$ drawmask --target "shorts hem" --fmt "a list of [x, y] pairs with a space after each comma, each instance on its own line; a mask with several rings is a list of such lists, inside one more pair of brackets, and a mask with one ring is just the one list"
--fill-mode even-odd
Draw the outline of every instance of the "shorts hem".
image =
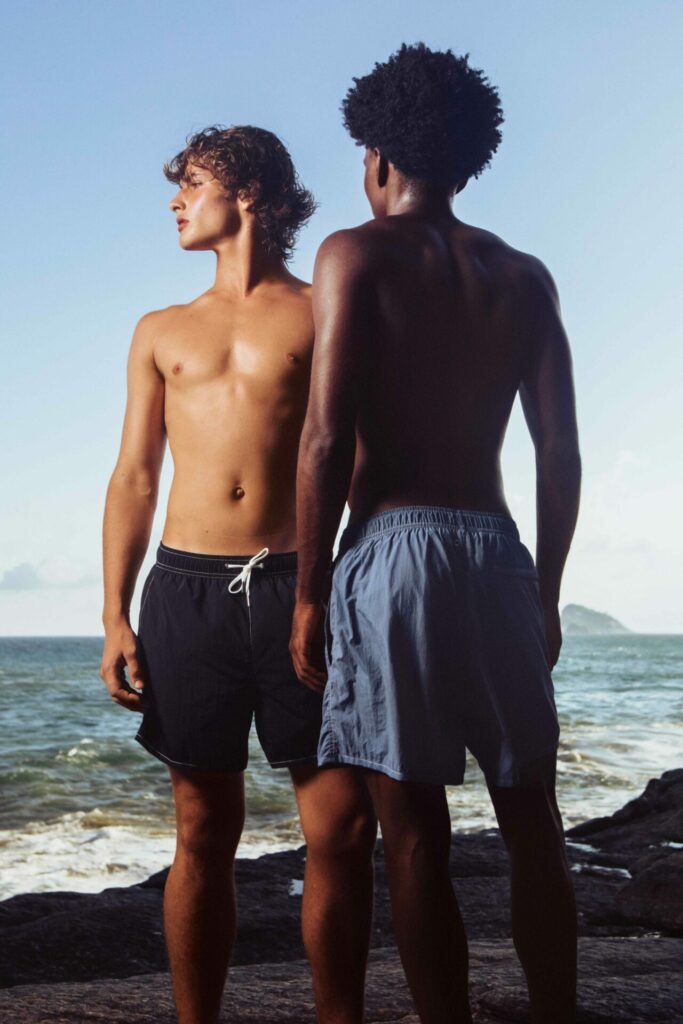
[[317, 762], [317, 755], [316, 753], [302, 757], [275, 761], [268, 760], [269, 766], [274, 769], [278, 768], [287, 767], [295, 764], [309, 762]]
[[[488, 772], [478, 763], [488, 785], [498, 788], [534, 788], [552, 780], [552, 774], [546, 770], [545, 764], [540, 766], [539, 762], [546, 762], [547, 759], [554, 758], [553, 766], [556, 773], [559, 742], [534, 756], [518, 762], [513, 770], [504, 773], [504, 781], [498, 781], [495, 771]], [[532, 764], [536, 766], [536, 770], [531, 769]]]
[[329, 767], [342, 764], [347, 764], [380, 772], [397, 781], [413, 782], [417, 783], [439, 785], [447, 785], [451, 786], [464, 784], [465, 773], [445, 779], [441, 778], [437, 780], [423, 776], [419, 778], [410, 773], [392, 768], [384, 764], [348, 755], [339, 754], [331, 755], [318, 756], [318, 766], [323, 767]]
[[246, 769], [247, 765], [245, 762], [241, 767], [216, 767], [183, 762], [173, 759], [164, 753], [157, 750], [145, 739], [138, 733], [134, 738], [145, 750], [162, 762], [172, 767], [188, 768], [193, 770], [219, 772], [230, 774], [242, 772]]

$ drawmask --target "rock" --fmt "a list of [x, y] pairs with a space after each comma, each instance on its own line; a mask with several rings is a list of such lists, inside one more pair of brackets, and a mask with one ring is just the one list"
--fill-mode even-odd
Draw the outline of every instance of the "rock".
[[[683, 941], [675, 939], [581, 939], [579, 946], [579, 1006], [576, 1024], [680, 1024], [680, 1007], [683, 1003], [683, 986], [680, 969]], [[42, 986], [22, 986], [0, 993], [0, 1017], [16, 1024], [88, 1024], [175, 1024], [169, 976], [164, 973], [129, 978]], [[252, 965], [232, 968], [220, 1020], [224, 1024], [315, 1024], [309, 968], [303, 960], [287, 963]], [[516, 1021], [528, 1021], [528, 1004], [519, 962], [509, 941], [470, 943], [470, 988], [475, 1024], [511, 1024]], [[396, 950], [382, 949], [370, 953], [365, 1016], [369, 1024], [418, 1024]]]
[[563, 633], [570, 635], [603, 635], [626, 634], [632, 631], [607, 613], [599, 612], [577, 604], [567, 604], [561, 612], [561, 622]]
[[[683, 812], [683, 769], [651, 781], [642, 794], [611, 816], [593, 820], [568, 831], [568, 851], [578, 907], [582, 971], [580, 1024], [681, 1022], [681, 968], [683, 953], [683, 851], [677, 849]], [[0, 905], [0, 1020], [56, 1024], [99, 1020], [135, 1024], [174, 1022], [162, 929], [162, 903], [167, 871], [161, 871], [135, 887], [107, 889], [97, 894], [47, 893], [13, 897]], [[239, 921], [225, 1020], [261, 1023], [314, 1021], [309, 976], [300, 936], [301, 899], [296, 884], [304, 878], [305, 848], [236, 862]], [[450, 868], [471, 944], [472, 992], [476, 1021], [483, 1023], [527, 1020], [526, 987], [510, 938], [508, 856], [497, 829], [452, 837]], [[396, 953], [381, 842], [376, 849], [376, 886], [367, 1020], [417, 1024]]]
[[567, 831], [569, 839], [578, 839], [607, 851], [615, 851], [633, 861], [656, 845], [669, 842], [683, 842], [683, 768], [664, 772], [660, 778], [651, 780], [643, 793], [610, 816], [593, 819], [575, 826]]
[[666, 855], [656, 855], [645, 858], [634, 865], [634, 878], [619, 891], [617, 898], [618, 905], [624, 917], [631, 921], [683, 935], [683, 850], [677, 850]]

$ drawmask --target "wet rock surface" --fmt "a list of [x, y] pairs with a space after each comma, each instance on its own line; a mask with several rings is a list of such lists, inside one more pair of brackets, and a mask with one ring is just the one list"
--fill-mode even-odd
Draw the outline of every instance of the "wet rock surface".
[[[568, 830], [567, 839], [579, 913], [581, 973], [579, 1022], [677, 1022], [683, 1017], [683, 768], [651, 781], [643, 793], [609, 818], [594, 819]], [[163, 871], [137, 886], [107, 889], [97, 894], [47, 893], [13, 897], [0, 905], [0, 1019], [20, 1022], [123, 1021], [174, 1021], [162, 929]], [[304, 878], [305, 848], [236, 863], [240, 921], [224, 1020], [278, 1022], [314, 1020], [309, 976], [300, 936], [300, 887], [291, 884]], [[451, 872], [472, 948], [472, 991], [479, 1022], [528, 1020], [526, 987], [510, 940], [508, 858], [497, 830], [452, 837]], [[395, 949], [382, 849], [379, 843], [376, 856], [376, 895], [367, 1021], [416, 1021]]]

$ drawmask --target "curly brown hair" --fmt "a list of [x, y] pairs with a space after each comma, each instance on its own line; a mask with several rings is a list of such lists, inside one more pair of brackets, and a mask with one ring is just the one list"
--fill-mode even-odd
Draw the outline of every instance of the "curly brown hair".
[[276, 135], [267, 130], [251, 126], [230, 126], [213, 125], [189, 136], [186, 141], [186, 147], [164, 166], [163, 171], [168, 180], [177, 184], [186, 176], [188, 164], [194, 163], [211, 171], [232, 198], [243, 192], [250, 192], [253, 197], [252, 208], [264, 233], [266, 250], [286, 261], [291, 258], [298, 232], [315, 211], [317, 205], [312, 195], [300, 182], [287, 149]]

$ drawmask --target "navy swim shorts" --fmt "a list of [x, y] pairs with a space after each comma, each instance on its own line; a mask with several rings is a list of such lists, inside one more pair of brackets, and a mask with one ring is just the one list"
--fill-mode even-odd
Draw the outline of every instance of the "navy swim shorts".
[[272, 768], [315, 760], [321, 719], [322, 697], [297, 680], [288, 650], [296, 584], [296, 553], [253, 556], [210, 556], [175, 550], [161, 543], [156, 562], [145, 581], [141, 599], [138, 638], [145, 678], [145, 713], [136, 738], [152, 755], [173, 766], [228, 772], [242, 771], [248, 762], [248, 738], [253, 716], [260, 743]]
[[395, 779], [438, 784], [460, 784], [464, 780], [466, 748], [474, 755], [491, 786], [540, 785], [554, 777], [559, 731], [536, 567], [511, 518], [505, 515], [416, 506], [393, 509], [346, 528], [334, 569], [326, 623], [328, 675], [318, 756], [319, 765], [351, 764], [382, 772]]

